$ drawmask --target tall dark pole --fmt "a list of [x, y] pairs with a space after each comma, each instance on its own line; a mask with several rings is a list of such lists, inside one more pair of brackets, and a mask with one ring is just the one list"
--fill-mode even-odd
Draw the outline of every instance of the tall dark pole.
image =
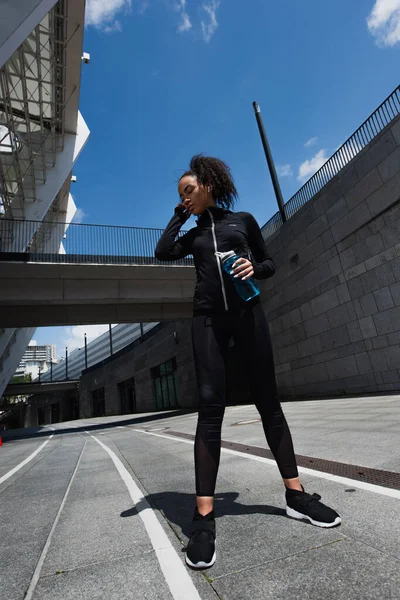
[[53, 366], [52, 360], [51, 358], [50, 363], [50, 368], [51, 374], [50, 372], [51, 383], [53, 380], [53, 369], [52, 364]]
[[110, 353], [112, 356], [113, 352], [112, 337], [112, 331], [111, 324], [109, 324], [109, 335], [110, 349]]
[[263, 146], [269, 169], [275, 193], [279, 209], [283, 222], [287, 221], [284, 206], [284, 202], [272, 155], [266, 134], [262, 118], [259, 104], [254, 100], [253, 106], [259, 130]]
[[84, 340], [85, 356], [85, 368], [86, 370], [88, 365], [87, 358], [87, 336], [85, 332], [84, 336]]
[[66, 376], [66, 380], [68, 380], [68, 349], [66, 346], [65, 361]]

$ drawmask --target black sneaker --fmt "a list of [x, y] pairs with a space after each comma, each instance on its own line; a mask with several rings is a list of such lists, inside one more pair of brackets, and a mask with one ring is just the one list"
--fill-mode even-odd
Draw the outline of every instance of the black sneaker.
[[317, 494], [309, 494], [304, 491], [292, 490], [286, 488], [286, 499], [287, 505], [286, 510], [286, 514], [290, 517], [297, 519], [305, 519], [310, 521], [313, 525], [326, 528], [334, 527], [341, 523], [341, 517], [332, 509], [320, 502], [321, 496]]
[[214, 563], [216, 559], [215, 542], [216, 532], [214, 512], [211, 512], [205, 516], [200, 515], [196, 506], [192, 526], [192, 530], [186, 551], [186, 563], [191, 567], [197, 569], [203, 569], [211, 567]]

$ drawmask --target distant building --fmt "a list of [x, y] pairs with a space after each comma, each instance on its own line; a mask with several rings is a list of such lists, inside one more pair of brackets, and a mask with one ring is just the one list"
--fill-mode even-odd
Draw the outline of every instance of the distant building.
[[58, 363], [56, 356], [56, 345], [52, 344], [42, 345], [37, 345], [36, 341], [32, 340], [25, 351], [15, 375], [25, 375], [29, 373], [33, 380], [39, 376], [39, 372], [44, 373], [49, 370], [50, 361], [54, 364]]

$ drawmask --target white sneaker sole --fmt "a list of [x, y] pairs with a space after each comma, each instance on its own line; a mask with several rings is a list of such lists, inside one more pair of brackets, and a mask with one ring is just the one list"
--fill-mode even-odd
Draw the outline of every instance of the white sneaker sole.
[[336, 517], [335, 521], [330, 523], [315, 521], [310, 517], [299, 512], [293, 509], [286, 505], [286, 513], [289, 517], [300, 520], [308, 520], [312, 524], [319, 527], [328, 528], [334, 527], [340, 524], [342, 521], [340, 517]]
[[207, 563], [203, 561], [197, 562], [199, 563], [194, 563], [186, 556], [186, 562], [191, 568], [196, 569], [202, 569], [209, 568], [214, 565], [216, 558], [216, 551], [215, 551], [212, 558], [210, 562]]

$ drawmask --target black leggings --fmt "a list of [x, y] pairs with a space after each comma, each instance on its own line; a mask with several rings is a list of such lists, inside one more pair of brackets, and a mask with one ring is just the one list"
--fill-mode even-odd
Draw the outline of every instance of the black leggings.
[[220, 458], [221, 440], [221, 430], [226, 401], [226, 364], [229, 342], [232, 337], [237, 345], [241, 348], [249, 378], [249, 384], [255, 405], [259, 411], [267, 441], [283, 478], [296, 478], [298, 474], [291, 435], [277, 396], [273, 354], [268, 325], [261, 303], [246, 306], [238, 312], [209, 317], [205, 316], [194, 316], [192, 326], [192, 333], [194, 354], [200, 399], [198, 421], [194, 448], [195, 454], [196, 494], [200, 496], [214, 496], [215, 487]]

